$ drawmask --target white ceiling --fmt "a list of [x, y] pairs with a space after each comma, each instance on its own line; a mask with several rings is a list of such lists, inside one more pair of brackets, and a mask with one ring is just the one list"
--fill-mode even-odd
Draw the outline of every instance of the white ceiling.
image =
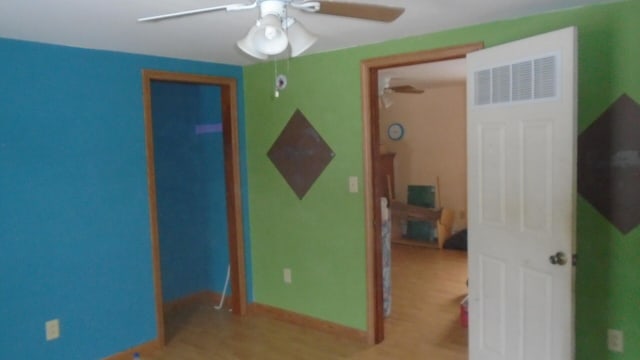
[[[244, 36], [258, 16], [259, 10], [255, 9], [236, 12], [217, 12], [150, 23], [137, 23], [136, 19], [141, 17], [238, 2], [233, 0], [46, 0], [0, 0], [0, 37], [26, 40], [96, 49], [101, 49], [241, 65], [251, 64], [258, 61], [241, 53], [235, 46], [235, 42]], [[303, 13], [292, 9], [292, 15], [320, 38], [306, 54], [316, 53], [374, 43], [474, 24], [603, 2], [598, 0], [398, 0], [392, 3], [379, 0], [351, 0], [352, 2], [399, 6], [406, 8], [405, 14], [391, 24], [325, 15]]]

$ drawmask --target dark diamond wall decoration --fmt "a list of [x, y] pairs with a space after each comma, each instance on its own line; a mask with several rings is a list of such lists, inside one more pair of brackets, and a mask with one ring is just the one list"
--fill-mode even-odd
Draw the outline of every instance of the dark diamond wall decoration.
[[622, 95], [597, 119], [585, 130], [581, 133], [578, 139], [578, 191], [587, 200], [606, 218], [624, 234], [628, 233], [640, 224], [640, 105], [627, 95]]
[[296, 110], [268, 152], [269, 158], [298, 197], [302, 199], [333, 158], [335, 154], [311, 124], [300, 110]]

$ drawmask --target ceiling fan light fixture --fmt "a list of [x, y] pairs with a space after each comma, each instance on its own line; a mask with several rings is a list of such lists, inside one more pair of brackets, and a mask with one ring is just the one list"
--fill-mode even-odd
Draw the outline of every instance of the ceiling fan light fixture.
[[381, 105], [386, 109], [390, 108], [393, 104], [393, 100], [387, 93], [383, 94], [379, 97]]
[[255, 35], [258, 30], [258, 26], [252, 26], [247, 35], [236, 43], [238, 47], [247, 54], [255, 58], [263, 60], [267, 60], [269, 55], [260, 52], [255, 48], [253, 43], [253, 39]]
[[287, 35], [282, 26], [282, 22], [278, 16], [270, 14], [268, 14], [258, 21], [258, 24], [254, 27], [258, 30], [252, 35], [252, 40], [255, 50], [266, 55], [275, 55], [281, 53], [287, 48], [289, 41]]
[[301, 24], [294, 19], [290, 17], [287, 22], [287, 30], [289, 41], [291, 49], [291, 56], [295, 57], [301, 54], [312, 46], [318, 39], [316, 36], [311, 33]]

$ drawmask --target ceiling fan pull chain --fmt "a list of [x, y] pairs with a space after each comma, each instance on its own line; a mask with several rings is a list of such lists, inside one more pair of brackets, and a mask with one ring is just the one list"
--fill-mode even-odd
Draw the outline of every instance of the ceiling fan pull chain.
[[278, 98], [279, 96], [278, 77], [277, 72], [277, 60], [275, 59], [273, 60], [274, 64], [274, 76], [275, 92], [274, 94], [275, 98]]

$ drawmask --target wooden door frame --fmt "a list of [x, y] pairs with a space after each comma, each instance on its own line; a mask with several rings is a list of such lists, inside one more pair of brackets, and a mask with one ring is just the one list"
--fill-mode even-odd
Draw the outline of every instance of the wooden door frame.
[[381, 216], [379, 209], [379, 199], [382, 195], [384, 186], [375, 175], [379, 171], [377, 160], [380, 154], [380, 148], [378, 94], [378, 71], [388, 68], [464, 58], [467, 53], [485, 48], [482, 42], [388, 56], [363, 60], [361, 64], [361, 83], [363, 126], [364, 179], [365, 191], [366, 253], [367, 309], [367, 325], [368, 339], [370, 343], [381, 343], [384, 339], [383, 289], [382, 282], [382, 245], [380, 224]]
[[218, 86], [221, 91], [221, 100], [225, 178], [229, 257], [231, 273], [231, 308], [234, 314], [245, 315], [247, 310], [243, 228], [239, 157], [237, 91], [237, 82], [235, 78], [231, 78], [150, 70], [143, 70], [143, 89], [147, 168], [150, 215], [153, 268], [157, 325], [158, 345], [163, 346], [165, 342], [164, 316], [160, 259], [154, 155], [151, 82], [156, 81]]

